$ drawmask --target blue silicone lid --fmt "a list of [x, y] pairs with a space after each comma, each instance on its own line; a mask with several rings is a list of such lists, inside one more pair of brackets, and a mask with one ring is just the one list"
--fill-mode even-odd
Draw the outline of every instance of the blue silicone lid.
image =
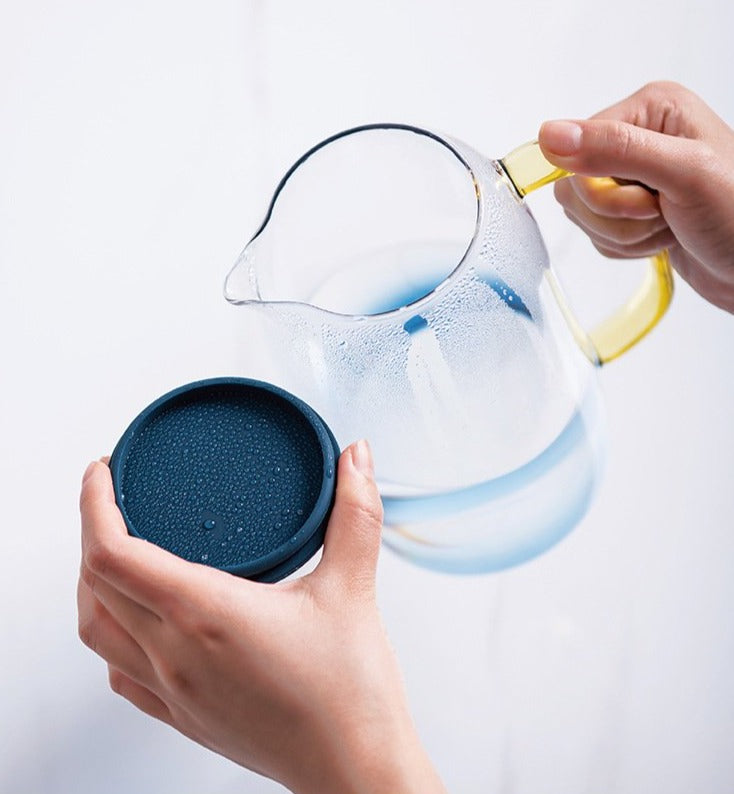
[[177, 388], [152, 403], [132, 422], [116, 446], [110, 461], [115, 497], [130, 534], [148, 540], [187, 560], [202, 563], [254, 580], [272, 582], [280, 580], [301, 566], [321, 547], [334, 497], [339, 448], [329, 428], [309, 406], [293, 395], [268, 383], [241, 378], [219, 378], [196, 382]]

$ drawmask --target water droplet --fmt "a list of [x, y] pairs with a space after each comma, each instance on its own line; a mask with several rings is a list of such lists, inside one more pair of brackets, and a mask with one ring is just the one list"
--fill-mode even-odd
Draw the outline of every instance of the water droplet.
[[282, 510], [282, 514], [285, 516], [286, 516], [290, 514], [290, 510], [289, 508], [285, 508]]
[[299, 509], [296, 511], [298, 516], [302, 516], [304, 513], [305, 512], [301, 509]]
[[331, 466], [329, 466], [327, 470], [327, 477], [332, 477], [334, 473], [333, 467]]
[[201, 555], [201, 561], [205, 562], [206, 561], [207, 561], [209, 557], [208, 553], [205, 553]]
[[273, 472], [276, 474], [280, 473], [280, 469], [281, 470], [279, 466], [275, 466], [277, 467], [274, 467]]
[[217, 522], [212, 519], [208, 519], [203, 522], [203, 525], [204, 529], [208, 530], [212, 530], [216, 527], [216, 523]]
[[282, 525], [280, 522], [276, 522], [275, 524], [275, 528], [278, 529], [280, 529]]
[[244, 531], [244, 528], [240, 526], [241, 527], [237, 527], [237, 533], [240, 533]]

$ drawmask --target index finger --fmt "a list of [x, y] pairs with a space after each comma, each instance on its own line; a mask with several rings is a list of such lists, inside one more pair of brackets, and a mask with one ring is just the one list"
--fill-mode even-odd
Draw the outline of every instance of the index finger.
[[201, 579], [207, 570], [186, 561], [152, 543], [129, 535], [123, 518], [115, 502], [113, 486], [109, 469], [103, 462], [94, 462], [88, 467], [83, 480], [80, 501], [82, 532], [82, 551], [84, 562], [93, 575], [99, 577], [130, 598], [160, 616], [169, 612], [172, 602], [178, 603], [202, 586]]
[[609, 218], [622, 218], [644, 220], [659, 218], [661, 214], [658, 198], [645, 188], [634, 184], [621, 184], [612, 178], [575, 176], [556, 183], [556, 195], [563, 190], [565, 182], [591, 211], [598, 215]]
[[694, 93], [680, 84], [669, 81], [655, 81], [647, 84], [624, 99], [591, 116], [591, 119], [619, 120], [654, 131], [670, 135], [692, 138], [700, 138], [704, 129], [716, 114]]

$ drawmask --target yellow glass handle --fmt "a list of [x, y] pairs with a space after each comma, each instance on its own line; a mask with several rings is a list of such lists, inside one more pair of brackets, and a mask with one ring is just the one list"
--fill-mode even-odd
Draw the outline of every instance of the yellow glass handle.
[[[600, 365], [615, 359], [633, 346], [655, 326], [667, 309], [672, 299], [673, 289], [673, 279], [668, 252], [664, 250], [650, 258], [648, 269], [641, 285], [626, 303], [589, 333], [585, 333], [571, 312], [555, 279], [550, 275], [550, 284], [575, 338], [593, 362]], [[500, 163], [518, 194], [523, 197], [534, 190], [559, 179], [571, 175], [568, 171], [558, 168], [546, 160], [536, 140], [511, 151]]]

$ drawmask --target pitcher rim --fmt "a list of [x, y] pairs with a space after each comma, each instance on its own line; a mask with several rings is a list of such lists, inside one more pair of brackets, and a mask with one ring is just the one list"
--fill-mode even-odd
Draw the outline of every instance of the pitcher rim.
[[[475, 170], [453, 143], [451, 138], [425, 128], [405, 123], [391, 122], [379, 122], [354, 126], [331, 135], [310, 148], [291, 165], [279, 181], [270, 201], [264, 218], [257, 230], [247, 243], [230, 270], [225, 281], [225, 297], [228, 302], [234, 305], [260, 304], [276, 306], [296, 306], [322, 312], [332, 317], [348, 321], [359, 321], [391, 319], [432, 300], [455, 276], [462, 268], [466, 261], [469, 253], [480, 235], [482, 214], [481, 189]], [[226, 284], [232, 274], [241, 264], [247, 250], [264, 231], [271, 219], [277, 200], [285, 186], [294, 173], [311, 157], [324, 147], [342, 138], [358, 133], [377, 130], [398, 130], [415, 133], [430, 138], [448, 149], [465, 168], [473, 185], [476, 204], [476, 212], [473, 231], [466, 248], [456, 264], [434, 288], [411, 303], [386, 311], [366, 314], [338, 312], [320, 307], [306, 301], [290, 300], [265, 300], [259, 297], [253, 298], [232, 298], [227, 295]], [[490, 158], [484, 158], [491, 162]]]

